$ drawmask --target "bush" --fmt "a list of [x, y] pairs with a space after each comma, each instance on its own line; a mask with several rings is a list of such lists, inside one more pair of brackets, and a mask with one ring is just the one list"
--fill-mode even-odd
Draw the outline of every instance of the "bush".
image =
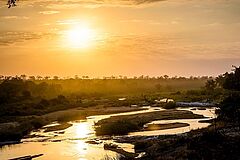
[[47, 122], [47, 121], [41, 118], [35, 118], [31, 120], [31, 124], [35, 130], [36, 129], [40, 128], [48, 123]]
[[138, 125], [134, 123], [124, 120], [119, 120], [115, 122], [111, 122], [109, 123], [103, 124], [100, 126], [96, 127], [96, 133], [98, 136], [101, 135], [119, 135], [128, 134], [128, 133], [139, 129]]
[[145, 149], [151, 146], [152, 146], [153, 143], [150, 141], [136, 141], [134, 144], [134, 149], [140, 151]]
[[170, 102], [166, 103], [163, 107], [165, 109], [175, 109], [177, 107], [175, 102]]
[[219, 113], [218, 111], [220, 117], [218, 117], [228, 121], [237, 122], [239, 123], [240, 117], [240, 93], [232, 93], [223, 100], [220, 105], [220, 108]]
[[68, 122], [73, 120], [77, 120], [86, 119], [87, 113], [71, 112], [73, 113], [67, 113], [57, 118], [57, 121], [60, 122]]

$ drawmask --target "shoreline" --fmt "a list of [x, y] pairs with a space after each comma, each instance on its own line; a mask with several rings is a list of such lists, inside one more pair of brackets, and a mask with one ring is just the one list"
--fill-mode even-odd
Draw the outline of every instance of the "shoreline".
[[[20, 117], [26, 120], [25, 121], [15, 122], [10, 122], [18, 125], [10, 126], [9, 128], [9, 122], [7, 123], [1, 123], [0, 132], [0, 136], [6, 137], [5, 138], [5, 139], [0, 141], [0, 147], [7, 145], [18, 143], [21, 143], [21, 139], [25, 136], [27, 136], [31, 131], [39, 129], [46, 125], [50, 124], [53, 122], [58, 121], [60, 124], [60, 129], [67, 129], [64, 127], [70, 127], [70, 125], [61, 126], [61, 124], [76, 120], [82, 120], [87, 119], [85, 118], [89, 116], [100, 115], [104, 115], [117, 113], [121, 113], [133, 111], [137, 111], [146, 110], [145, 108], [135, 107], [110, 107], [97, 106], [93, 107], [85, 108], [80, 107], [72, 108], [70, 109], [57, 111], [49, 113], [39, 116], [34, 116]], [[58, 131], [59, 129], [55, 130]], [[9, 142], [14, 142], [12, 143]]]
[[[109, 118], [101, 120], [96, 123], [96, 135], [100, 136], [105, 135], [125, 135], [131, 132], [140, 131], [144, 129], [144, 125], [153, 121], [158, 120], [167, 120], [188, 119], [197, 119], [206, 118], [202, 115], [194, 114], [194, 113], [190, 111], [169, 109], [169, 110], [158, 111], [145, 113], [129, 115], [117, 116], [113, 116]], [[117, 127], [121, 125], [121, 128]]]
[[147, 127], [145, 127], [143, 131], [148, 131], [161, 130], [172, 129], [184, 127], [190, 126], [191, 125], [187, 123], [183, 123], [177, 122], [176, 123], [172, 123], [156, 124], [148, 124]]

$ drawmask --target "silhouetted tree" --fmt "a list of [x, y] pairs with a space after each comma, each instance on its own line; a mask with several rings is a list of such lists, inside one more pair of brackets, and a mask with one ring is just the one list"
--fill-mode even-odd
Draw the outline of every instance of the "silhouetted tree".
[[4, 76], [2, 75], [0, 75], [0, 80], [3, 80], [4, 78]]
[[143, 79], [144, 77], [144, 75], [142, 75], [137, 78], [139, 79]]
[[220, 105], [220, 118], [233, 122], [238, 122], [239, 125], [240, 123], [240, 94], [238, 93], [233, 93], [231, 94], [222, 101]]
[[28, 75], [21, 75], [20, 78], [24, 80], [26, 80], [27, 76]]
[[168, 79], [170, 77], [167, 75], [162, 76], [165, 78], [163, 79]]
[[50, 76], [46, 76], [45, 75], [44, 80], [49, 80], [50, 78]]
[[29, 80], [34, 81], [36, 79], [35, 76], [29, 76]]
[[163, 76], [158, 76], [157, 79], [161, 79], [160, 80], [164, 79]]
[[238, 67], [236, 67], [234, 66], [233, 72], [229, 73], [230, 74], [225, 74], [225, 80], [223, 84], [223, 88], [230, 90], [240, 91], [240, 66]]
[[216, 85], [219, 87], [223, 87], [223, 85], [225, 82], [226, 76], [228, 73], [223, 74], [225, 75], [218, 75], [220, 76], [216, 77], [215, 82], [216, 80]]
[[82, 79], [89, 79], [89, 76], [82, 76]]
[[223, 85], [221, 86], [225, 89], [229, 90], [228, 95], [225, 99], [221, 102], [220, 107], [219, 117], [226, 120], [233, 122], [237, 122], [239, 126], [240, 124], [240, 83], [240, 67], [236, 67], [234, 66], [233, 72], [229, 73], [225, 73], [222, 77], [221, 75], [218, 81], [221, 81], [218, 83]]
[[38, 81], [39, 80], [42, 80], [42, 76], [37, 76]]
[[22, 92], [25, 90], [26, 90], [27, 87], [23, 80], [19, 78], [13, 78], [11, 79], [7, 79], [3, 81], [0, 85], [0, 98], [2, 103], [13, 101], [19, 100], [18, 99], [18, 97], [22, 96]]
[[53, 78], [54, 80], [58, 80], [60, 78], [58, 76], [54, 76]]
[[205, 85], [206, 90], [211, 91], [213, 91], [216, 87], [216, 82], [212, 79], [210, 80], [208, 80]]

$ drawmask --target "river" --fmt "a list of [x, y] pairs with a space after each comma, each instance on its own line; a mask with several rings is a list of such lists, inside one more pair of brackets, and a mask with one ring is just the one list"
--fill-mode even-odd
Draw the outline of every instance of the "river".
[[[44, 128], [30, 133], [30, 135], [38, 135], [37, 137], [31, 138], [22, 139], [22, 143], [8, 146], [4, 146], [0, 151], [0, 158], [1, 160], [28, 155], [45, 154], [37, 159], [46, 160], [94, 160], [108, 159], [105, 157], [116, 157], [119, 155], [115, 152], [104, 150], [103, 147], [103, 142], [113, 142], [110, 140], [105, 141], [99, 140], [99, 144], [92, 144], [86, 143], [90, 140], [94, 139], [95, 140], [99, 138], [95, 136], [94, 123], [100, 120], [107, 118], [111, 116], [126, 115], [137, 114], [141, 113], [158, 111], [164, 109], [153, 107], [147, 107], [146, 106], [147, 110], [138, 111], [115, 114], [105, 115], [100, 115], [87, 117], [87, 120], [81, 121], [76, 121], [70, 122], [74, 125], [61, 132], [60, 131], [50, 132], [44, 132]], [[179, 120], [166, 120], [154, 121], [150, 123], [168, 123], [181, 122], [190, 124], [190, 126], [172, 129], [161, 130], [153, 131], [147, 131], [130, 133], [129, 136], [141, 135], [146, 136], [150, 135], [154, 135], [175, 134], [187, 132], [193, 129], [208, 127], [209, 123], [198, 123], [199, 119], [181, 119]], [[214, 108], [203, 110], [191, 110], [191, 108], [177, 108], [180, 110], [189, 110], [196, 114], [204, 115], [208, 119], [215, 117], [215, 110]], [[134, 152], [133, 145], [123, 143], [125, 144], [117, 144], [125, 150], [130, 152]], [[57, 123], [53, 123], [49, 125], [57, 125]]]

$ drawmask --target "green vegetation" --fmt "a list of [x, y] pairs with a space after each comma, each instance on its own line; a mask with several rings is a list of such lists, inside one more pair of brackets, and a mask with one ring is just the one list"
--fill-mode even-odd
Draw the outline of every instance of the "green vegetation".
[[176, 122], [178, 123], [174, 123], [160, 124], [148, 124], [147, 128], [144, 128], [144, 130], [150, 130], [148, 131], [157, 130], [161, 130], [170, 129], [184, 127], [189, 126], [189, 124], [187, 123], [182, 123]]
[[141, 158], [141, 160], [162, 159], [193, 159], [197, 160], [208, 159], [218, 159], [222, 160], [227, 159], [239, 159], [240, 155], [239, 151], [240, 149], [240, 91], [240, 67], [234, 67], [233, 71], [219, 76], [215, 79], [207, 81], [204, 91], [206, 93], [212, 97], [216, 97], [220, 101], [219, 105], [218, 116], [216, 120], [211, 120], [213, 124], [207, 128], [198, 130], [192, 131], [184, 135], [166, 136], [158, 136], [158, 138], [149, 140], [149, 139], [138, 140], [134, 142], [135, 146], [135, 150], [138, 152], [146, 152], [146, 156]]
[[21, 139], [24, 136], [29, 133], [29, 131], [39, 128], [48, 123], [49, 122], [44, 120], [46, 119], [39, 118], [34, 116], [31, 116], [31, 117], [19, 119], [19, 120], [15, 122], [1, 123], [0, 124], [0, 141], [17, 141]]
[[[218, 159], [222, 160], [227, 159], [240, 159], [239, 151], [240, 148], [239, 143], [240, 141], [238, 132], [238, 136], [230, 136], [226, 134], [226, 127], [218, 127], [219, 132], [215, 132], [212, 126], [210, 128], [193, 131], [189, 133], [185, 136], [182, 135], [160, 136], [156, 139], [148, 140], [140, 140], [134, 143], [135, 145], [135, 150], [138, 152], [145, 152], [147, 153], [145, 157], [140, 158], [141, 160], [164, 159], [192, 159], [196, 160], [209, 159]], [[235, 131], [232, 128], [231, 131]], [[232, 133], [237, 133], [236, 131]]]
[[[228, 136], [233, 134], [235, 139], [239, 133], [232, 129], [239, 127], [239, 109], [240, 105], [239, 72], [240, 68], [236, 68], [230, 73], [226, 73], [214, 79], [204, 78], [151, 78], [129, 79], [56, 79], [40, 79], [24, 80], [24, 78], [8, 78], [1, 81], [0, 86], [0, 141], [15, 140], [19, 140], [33, 129], [37, 129], [56, 120], [61, 123], [60, 128], [64, 129], [68, 127], [66, 122], [78, 119], [85, 119], [86, 116], [138, 110], [140, 106], [152, 105], [161, 106], [169, 110], [158, 112], [134, 115], [113, 117], [98, 122], [96, 129], [97, 135], [122, 135], [133, 131], [142, 130], [144, 124], [154, 120], [167, 119], [196, 118], [202, 118], [187, 111], [179, 111], [173, 110], [176, 106], [175, 102], [165, 103], [160, 104], [155, 101], [164, 98], [174, 99], [176, 101], [184, 101], [189, 102], [193, 101], [208, 102], [214, 102], [219, 104], [218, 119], [213, 121], [214, 125], [207, 129], [201, 134], [202, 130], [196, 133], [192, 132], [188, 138], [181, 138], [177, 137], [164, 140], [150, 141], [136, 142], [136, 148], [141, 148], [147, 152], [148, 157], [154, 158], [159, 157], [174, 157], [175, 153], [181, 157], [185, 155], [191, 159], [197, 156], [194, 145], [204, 148], [202, 144], [223, 147], [228, 147], [235, 153], [236, 148], [232, 148], [236, 143]], [[222, 152], [228, 155], [227, 151], [215, 147], [214, 152]], [[210, 153], [203, 153], [199, 155], [206, 158]], [[232, 134], [222, 134], [227, 128]], [[212, 150], [211, 146], [206, 149]], [[131, 104], [135, 106], [130, 109]], [[125, 105], [127, 108], [120, 108]], [[164, 153], [169, 152], [168, 156]], [[217, 156], [210, 155], [214, 158]], [[176, 152], [169, 151], [176, 150]]]
[[164, 105], [163, 106], [164, 109], [175, 109], [177, 107], [175, 102], [169, 102]]
[[[123, 106], [129, 106], [133, 105], [138, 106], [154, 105], [156, 102], [153, 100], [170, 95], [174, 97], [185, 95], [186, 89], [196, 89], [202, 87], [209, 77], [195, 78], [185, 78], [181, 77], [177, 78], [159, 77], [155, 78], [143, 77], [129, 79], [125, 78], [115, 79], [116, 78], [106, 79], [90, 79], [87, 77], [71, 79], [61, 79], [56, 76], [52, 79], [48, 77], [43, 78], [39, 76], [38, 77], [30, 76], [23, 75], [19, 77], [8, 77], [0, 76], [0, 123], [2, 127], [0, 127], [0, 141], [13, 140], [18, 140], [31, 131], [31, 130], [39, 128], [53, 121], [66, 122], [77, 119], [84, 119], [90, 115], [97, 114], [120, 113], [118, 112], [130, 111], [130, 108], [121, 108]], [[70, 110], [76, 108], [81, 108], [81, 110], [73, 112], [66, 112], [66, 110]], [[120, 109], [110, 110], [105, 110], [110, 107], [120, 108]], [[18, 124], [9, 128], [8, 128], [9, 123]], [[132, 107], [131, 111], [139, 110], [141, 109]], [[63, 111], [62, 113], [50, 114], [59, 111]], [[118, 99], [123, 97], [127, 99], [122, 100]], [[90, 109], [83, 110], [88, 107]], [[91, 110], [92, 107], [95, 111]], [[100, 106], [100, 109], [96, 106]]]
[[120, 155], [115, 158], [116, 157], [112, 157], [107, 155], [102, 159], [100, 160], [121, 160], [122, 158], [122, 156]]
[[[129, 106], [133, 104], [141, 106], [155, 104], [154, 100], [160, 97], [169, 96], [178, 99], [182, 99], [183, 97], [188, 98], [185, 93], [187, 89], [195, 89], [203, 86], [207, 79], [206, 77], [202, 78], [193, 78], [189, 79], [185, 78], [160, 78], [124, 79], [72, 79], [62, 80], [56, 78], [52, 80], [44, 79], [37, 80], [31, 77], [32, 81], [26, 80], [26, 76], [12, 78], [5, 78], [0, 85], [0, 115], [1, 117], [0, 122], [6, 122], [6, 119], [10, 116], [19, 116], [42, 115], [51, 112], [68, 109], [76, 107], [89, 107], [99, 105], [112, 106], [116, 107], [121, 106]], [[126, 97], [126, 100], [122, 101], [117, 100], [122, 97]]]
[[175, 77], [171, 78], [165, 77], [153, 77], [151, 78], [147, 76], [145, 78], [144, 76], [131, 78], [124, 78], [116, 79], [114, 76], [110, 79], [89, 79], [85, 77], [81, 79], [76, 77], [77, 78], [63, 79], [57, 78], [49, 79], [49, 77], [44, 78], [40, 77], [38, 78], [31, 76], [26, 81], [26, 76], [21, 76], [16, 78], [10, 77], [2, 78], [2, 83], [17, 81], [21, 80], [26, 82], [26, 84], [23, 88], [28, 91], [30, 91], [32, 95], [37, 96], [48, 98], [50, 97], [53, 98], [60, 94], [67, 96], [71, 95], [79, 98], [86, 97], [90, 98], [95, 97], [107, 96], [112, 95], [131, 95], [141, 94], [161, 92], [174, 92], [190, 90], [194, 89], [198, 89], [204, 86], [205, 82], [210, 78], [206, 77], [192, 77], [188, 78], [180, 77]]
[[45, 128], [44, 132], [50, 132], [54, 131], [63, 130], [68, 128], [72, 126], [73, 125], [68, 123], [64, 123], [59, 125], [48, 127]]
[[155, 120], [161, 120], [182, 119], [189, 119], [200, 118], [204, 118], [203, 116], [194, 114], [193, 113], [189, 111], [173, 110], [167, 110], [165, 111], [161, 111], [145, 113], [131, 115], [117, 116], [116, 116], [101, 120], [96, 124], [96, 134], [99, 135], [122, 135], [127, 134], [130, 132], [142, 130], [144, 125], [145, 124]]
[[225, 73], [224, 75], [220, 75], [218, 79], [222, 80], [219, 82], [217, 81], [215, 82], [221, 84], [224, 89], [228, 90], [228, 94], [220, 104], [219, 117], [219, 119], [230, 123], [237, 124], [239, 127], [240, 125], [240, 67], [235, 67], [235, 69], [230, 73]]

